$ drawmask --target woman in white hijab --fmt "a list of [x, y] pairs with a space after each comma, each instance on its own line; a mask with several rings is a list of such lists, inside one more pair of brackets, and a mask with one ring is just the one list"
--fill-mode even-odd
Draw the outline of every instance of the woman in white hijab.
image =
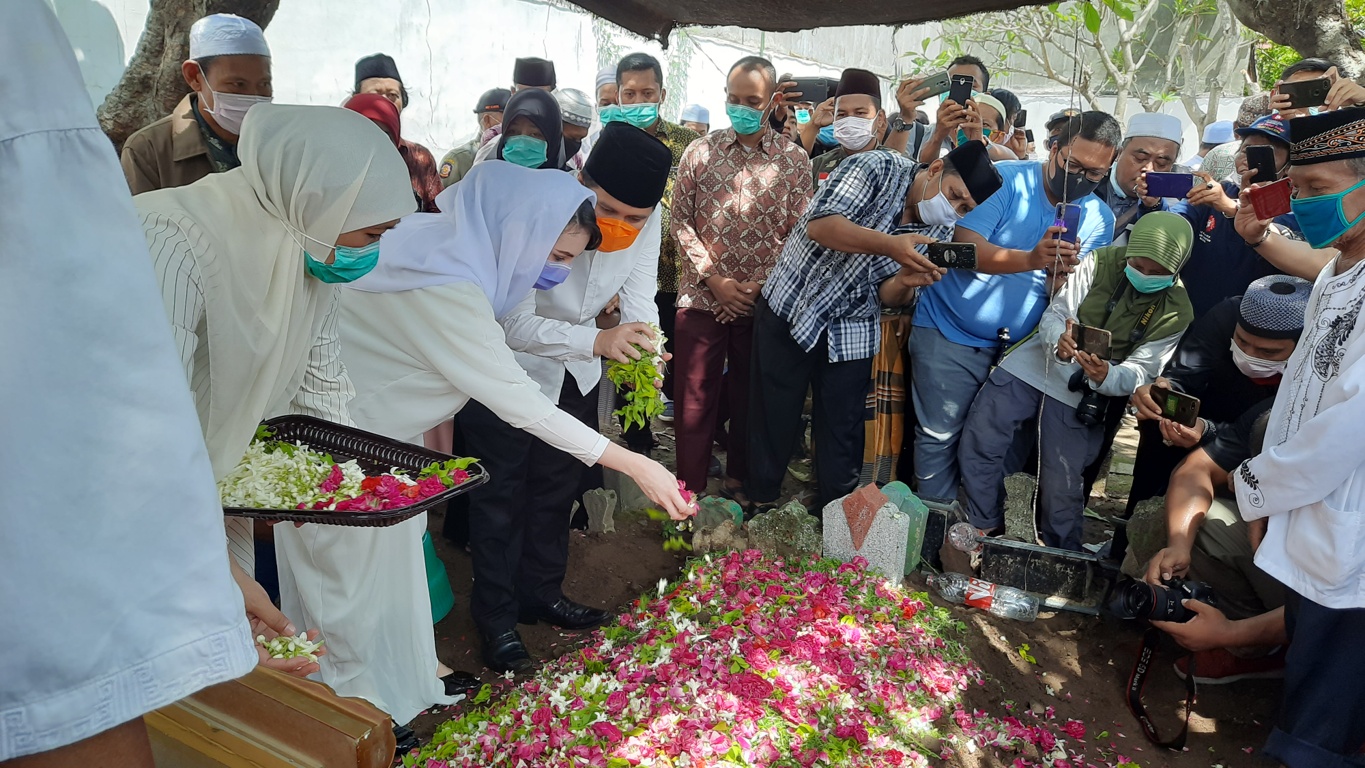
[[[427, 430], [447, 420], [473, 398], [514, 424], [589, 463], [601, 462], [631, 475], [659, 505], [680, 520], [688, 513], [672, 474], [652, 460], [619, 447], [557, 408], [516, 362], [498, 320], [537, 287], [550, 288], [566, 276], [573, 258], [588, 247], [596, 222], [591, 213], [592, 194], [570, 175], [554, 170], [530, 170], [508, 163], [485, 163], [437, 198], [441, 213], [415, 215], [382, 239], [384, 257], [374, 272], [342, 291], [343, 360], [357, 387], [350, 411], [360, 428], [418, 444]], [[444, 671], [437, 660], [421, 542], [426, 514], [387, 529], [276, 526], [283, 611], [297, 622], [319, 627], [330, 646], [321, 661], [323, 681], [342, 695], [364, 697], [404, 724], [429, 705], [451, 702], [437, 676]]]
[[[155, 191], [134, 197], [169, 318], [194, 399], [216, 480], [238, 465], [261, 420], [292, 411], [350, 425], [347, 403], [354, 392], [338, 355], [336, 287], [332, 283], [353, 279], [373, 267], [379, 237], [415, 208], [405, 164], [386, 135], [368, 119], [344, 108], [259, 105], [249, 110], [238, 145], [241, 167], [180, 188]], [[255, 582], [251, 521], [229, 517], [227, 526], [234, 573], [249, 603], [265, 594]], [[311, 668], [297, 666], [289, 671], [307, 673]]]

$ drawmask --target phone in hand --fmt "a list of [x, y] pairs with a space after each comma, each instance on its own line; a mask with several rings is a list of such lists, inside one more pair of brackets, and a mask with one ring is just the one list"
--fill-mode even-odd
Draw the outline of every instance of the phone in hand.
[[1276, 87], [1277, 92], [1289, 98], [1289, 108], [1303, 108], [1324, 105], [1333, 82], [1328, 77], [1290, 82], [1281, 82]]
[[1256, 170], [1256, 174], [1251, 177], [1251, 183], [1266, 183], [1275, 181], [1278, 176], [1273, 147], [1266, 145], [1249, 145], [1244, 149], [1248, 170]]
[[965, 104], [971, 97], [974, 84], [974, 78], [969, 75], [952, 75], [948, 94], [950, 99], [960, 106]]
[[830, 98], [834, 94], [831, 85], [831, 79], [826, 77], [797, 77], [790, 79], [796, 84], [788, 90], [793, 93], [800, 93], [799, 103], [809, 103], [817, 106]]
[[960, 269], [975, 270], [977, 266], [977, 246], [973, 243], [949, 242], [936, 242], [927, 245], [925, 254], [930, 262], [939, 267], [949, 269]]
[[1082, 324], [1077, 322], [1073, 322], [1071, 335], [1078, 351], [1082, 351], [1096, 356], [1107, 361], [1111, 355], [1112, 347], [1112, 333], [1107, 330]]
[[1013, 124], [1015, 128], [1024, 128], [1026, 124], [1028, 112], [1027, 109], [1020, 109], [1015, 118]]
[[923, 79], [917, 90], [923, 90], [926, 97], [939, 95], [949, 91], [951, 86], [951, 77], [947, 71], [945, 71]]
[[1150, 390], [1151, 396], [1160, 409], [1163, 417], [1189, 428], [1194, 427], [1197, 422], [1200, 406], [1199, 398], [1154, 384]]
[[1067, 230], [1059, 235], [1059, 239], [1071, 243], [1078, 242], [1081, 213], [1081, 208], [1078, 204], [1070, 203], [1059, 203], [1056, 208], [1056, 219], [1053, 226], [1062, 226]]
[[1287, 214], [1291, 212], [1291, 195], [1290, 180], [1286, 178], [1267, 185], [1249, 188], [1248, 194], [1257, 218], [1261, 220], [1269, 220]]
[[1184, 199], [1195, 186], [1195, 178], [1193, 174], [1161, 172], [1147, 172], [1145, 176], [1148, 196], [1152, 197]]

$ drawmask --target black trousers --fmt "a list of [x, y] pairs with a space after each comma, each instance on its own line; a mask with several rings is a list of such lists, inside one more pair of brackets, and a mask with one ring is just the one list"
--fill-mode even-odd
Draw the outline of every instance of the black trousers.
[[856, 489], [863, 463], [867, 392], [871, 382], [872, 358], [829, 363], [827, 337], [823, 337], [810, 352], [803, 351], [791, 336], [787, 322], [775, 315], [761, 297], [756, 305], [751, 373], [749, 437], [750, 469], [745, 491], [758, 503], [774, 502], [780, 494], [781, 484], [800, 435], [802, 411], [808, 386], [813, 392], [812, 424], [818, 492], [817, 514], [830, 502]]
[[[474, 580], [470, 606], [475, 624], [485, 636], [495, 636], [515, 628], [520, 606], [550, 605], [563, 597], [562, 584], [567, 569], [570, 510], [586, 467], [581, 461], [502, 421], [485, 407], [472, 401], [458, 415], [468, 454], [479, 458], [492, 475], [489, 483], [470, 493], [470, 542]], [[589, 426], [596, 425], [597, 389], [582, 396], [572, 375], [566, 374], [559, 400], [560, 408]]]

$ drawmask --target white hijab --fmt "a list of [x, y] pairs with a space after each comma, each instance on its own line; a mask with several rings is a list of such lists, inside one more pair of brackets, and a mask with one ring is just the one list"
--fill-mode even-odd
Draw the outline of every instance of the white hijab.
[[333, 107], [260, 104], [247, 112], [238, 148], [241, 168], [210, 176], [190, 186], [147, 193], [134, 198], [151, 244], [169, 225], [188, 234], [204, 284], [210, 366], [210, 402], [203, 430], [217, 478], [235, 467], [260, 422], [276, 404], [289, 401], [300, 386], [321, 315], [325, 312], [334, 287], [305, 275], [303, 243], [321, 260], [328, 258], [324, 244], [334, 244], [340, 234], [395, 220], [416, 210], [406, 165], [391, 141], [372, 121], [350, 110]]
[[474, 167], [459, 183], [441, 193], [436, 200], [440, 213], [412, 215], [382, 238], [380, 263], [374, 271], [349, 286], [367, 292], [396, 292], [457, 282], [472, 282], [482, 289], [499, 319], [512, 310], [532, 289], [564, 229], [584, 200], [595, 202], [595, 196], [572, 175], [558, 170], [530, 170], [505, 161], [490, 161]]

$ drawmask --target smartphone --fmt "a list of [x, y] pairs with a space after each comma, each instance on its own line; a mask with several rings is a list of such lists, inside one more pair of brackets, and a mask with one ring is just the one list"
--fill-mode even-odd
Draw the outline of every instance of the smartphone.
[[926, 256], [931, 263], [942, 268], [975, 270], [977, 266], [977, 248], [975, 243], [946, 242], [937, 242], [926, 245]]
[[834, 94], [834, 89], [831, 85], [831, 79], [826, 77], [798, 77], [791, 80], [796, 84], [789, 90], [794, 93], [801, 93], [800, 102], [818, 105], [829, 99]]
[[974, 84], [974, 78], [969, 75], [952, 75], [951, 82], [948, 92], [948, 97], [958, 105], [965, 105], [965, 102], [971, 98]]
[[1195, 183], [1193, 174], [1158, 172], [1146, 172], [1147, 196], [1152, 197], [1184, 199], [1193, 188]]
[[1275, 89], [1281, 94], [1287, 96], [1289, 100], [1288, 106], [1292, 108], [1300, 108], [1324, 105], [1332, 84], [1332, 80], [1325, 78], [1279, 83]]
[[1263, 145], [1250, 145], [1245, 148], [1245, 155], [1248, 169], [1257, 171], [1255, 175], [1251, 177], [1251, 183], [1265, 183], [1274, 181], [1277, 177], [1277, 169], [1274, 154], [1274, 150], [1271, 146]]
[[1151, 397], [1161, 409], [1163, 417], [1187, 427], [1192, 427], [1196, 424], [1200, 408], [1200, 400], [1195, 397], [1159, 386], [1153, 385], [1150, 391]]
[[925, 78], [918, 88], [925, 91], [925, 97], [939, 95], [949, 91], [951, 84], [951, 80], [949, 72], [945, 71], [935, 75]]
[[1077, 243], [1079, 235], [1081, 209], [1078, 204], [1070, 203], [1059, 203], [1056, 208], [1056, 219], [1053, 226], [1065, 227], [1066, 231], [1060, 234], [1058, 238], [1066, 242]]
[[1110, 331], [1073, 322], [1072, 331], [1072, 336], [1078, 350], [1086, 352], [1105, 360], [1110, 358], [1112, 347], [1112, 335]]
[[1287, 214], [1291, 212], [1291, 193], [1290, 180], [1286, 178], [1267, 185], [1251, 188], [1248, 192], [1253, 208], [1258, 218], [1262, 220], [1268, 220]]
[[1016, 116], [1013, 125], [1017, 128], [1024, 128], [1027, 121], [1027, 109], [1020, 109]]

